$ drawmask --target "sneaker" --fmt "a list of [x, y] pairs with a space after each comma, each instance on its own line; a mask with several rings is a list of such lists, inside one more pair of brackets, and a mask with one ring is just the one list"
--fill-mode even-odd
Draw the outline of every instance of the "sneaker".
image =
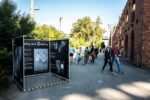
[[117, 74], [115, 72], [111, 72], [112, 75], [116, 76]]
[[119, 72], [119, 74], [124, 74], [124, 72]]

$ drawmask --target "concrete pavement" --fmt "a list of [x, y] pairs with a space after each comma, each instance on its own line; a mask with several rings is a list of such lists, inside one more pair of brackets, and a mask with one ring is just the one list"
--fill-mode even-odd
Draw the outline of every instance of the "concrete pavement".
[[[20, 92], [14, 83], [8, 88], [10, 89], [0, 92], [0, 100], [144, 100], [149, 100], [150, 98], [150, 72], [146, 70], [142, 69], [139, 68], [131, 64], [124, 60], [121, 60], [121, 64], [124, 69], [125, 73], [122, 75], [118, 75], [114, 76], [110, 74], [109, 70], [109, 66], [106, 66], [106, 68], [103, 74], [101, 74], [101, 70], [103, 65], [103, 54], [99, 54], [99, 55], [94, 64], [89, 63], [85, 65], [80, 64], [76, 65], [77, 64], [72, 64], [70, 67], [71, 81], [68, 83], [52, 87], [40, 89], [38, 90], [27, 92]], [[113, 67], [116, 72], [117, 70], [117, 66], [116, 68], [115, 63]]]

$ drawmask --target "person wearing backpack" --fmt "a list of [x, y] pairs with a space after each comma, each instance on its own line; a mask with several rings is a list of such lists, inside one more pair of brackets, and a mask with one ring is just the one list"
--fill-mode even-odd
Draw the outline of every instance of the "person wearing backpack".
[[89, 50], [87, 46], [86, 49], [84, 51], [84, 64], [83, 65], [87, 64], [87, 63], [89, 56]]

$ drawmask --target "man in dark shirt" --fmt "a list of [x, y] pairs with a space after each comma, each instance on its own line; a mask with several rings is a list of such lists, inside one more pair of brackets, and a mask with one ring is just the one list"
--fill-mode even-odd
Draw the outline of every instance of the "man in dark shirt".
[[110, 71], [114, 76], [115, 74], [113, 71], [111, 59], [111, 52], [109, 46], [107, 46], [105, 51], [104, 54], [104, 64], [102, 70], [102, 74], [107, 64], [108, 62], [110, 66]]
[[95, 59], [94, 46], [92, 45], [91, 47], [90, 54], [92, 58], [91, 63], [94, 63]]

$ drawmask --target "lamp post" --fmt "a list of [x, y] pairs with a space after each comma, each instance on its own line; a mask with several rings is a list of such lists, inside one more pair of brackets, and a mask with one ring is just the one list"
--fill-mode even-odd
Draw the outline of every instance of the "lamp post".
[[92, 40], [92, 44], [94, 44], [94, 40], [95, 28], [96, 28], [94, 23], [92, 28], [93, 28]]
[[114, 32], [116, 25], [117, 24], [108, 24], [108, 28], [110, 35], [110, 39], [109, 37], [110, 41], [109, 39], [110, 43], [111, 47], [112, 45], [112, 41], [113, 43], [112, 38], [114, 34]]
[[31, 2], [30, 7], [30, 16], [32, 21], [34, 18], [34, 11], [37, 10], [41, 10], [38, 8], [34, 8], [34, 0], [30, 0], [30, 4]]
[[60, 26], [60, 33], [61, 31], [61, 25], [62, 17], [59, 18]]

